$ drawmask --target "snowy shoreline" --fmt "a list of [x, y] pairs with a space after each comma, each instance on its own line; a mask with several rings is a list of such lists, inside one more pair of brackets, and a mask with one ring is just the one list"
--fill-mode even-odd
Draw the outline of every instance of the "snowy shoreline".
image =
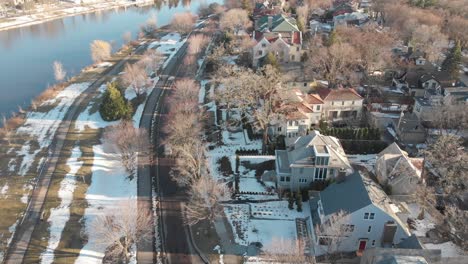
[[[52, 13], [63, 12], [58, 15], [46, 15], [43, 13], [38, 13], [31, 15], [25, 15], [12, 18], [15, 21], [11, 21], [0, 23], [0, 31], [5, 31], [18, 28], [35, 25], [58, 19], [75, 16], [77, 15], [90, 13], [107, 10], [114, 8], [127, 7], [138, 5], [151, 5], [154, 1], [146, 0], [138, 0], [134, 2], [132, 1], [122, 1], [102, 2], [94, 3], [88, 6], [84, 7], [80, 5], [77, 5], [73, 7], [56, 10]], [[35, 18], [38, 16], [45, 16], [41, 18]]]

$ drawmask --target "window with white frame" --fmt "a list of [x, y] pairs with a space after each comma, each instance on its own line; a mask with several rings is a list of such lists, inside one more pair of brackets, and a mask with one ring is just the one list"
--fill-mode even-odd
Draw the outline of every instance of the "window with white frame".
[[300, 178], [299, 181], [299, 183], [307, 183], [307, 179], [303, 178]]
[[375, 213], [365, 213], [364, 215], [364, 219], [367, 220], [373, 220], [375, 217]]
[[372, 226], [368, 226], [368, 230], [367, 231], [368, 233], [371, 232], [372, 228]]

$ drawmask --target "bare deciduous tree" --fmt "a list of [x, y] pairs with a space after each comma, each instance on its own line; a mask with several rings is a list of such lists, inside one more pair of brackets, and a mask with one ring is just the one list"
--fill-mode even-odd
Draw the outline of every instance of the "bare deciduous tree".
[[310, 10], [314, 10], [320, 8], [324, 9], [328, 9], [332, 5], [332, 1], [330, 0], [307, 0], [303, 2], [305, 3], [303, 4], [307, 4], [309, 6]]
[[441, 33], [439, 28], [435, 26], [431, 26], [421, 25], [418, 29], [413, 32], [411, 42], [414, 48], [425, 52], [427, 59], [433, 62], [437, 62], [440, 58], [442, 50], [448, 48], [448, 38], [445, 34]]
[[117, 207], [107, 209], [102, 215], [98, 215], [91, 225], [91, 230], [97, 238], [99, 243], [107, 247], [105, 258], [111, 262], [118, 261], [123, 261], [124, 263], [128, 263], [131, 257], [131, 248], [135, 246], [138, 243], [147, 241], [148, 242], [152, 241], [153, 233], [154, 229], [152, 216], [150, 211], [138, 209], [135, 201], [130, 200], [119, 203]]
[[437, 169], [441, 176], [441, 178], [439, 183], [446, 195], [458, 195], [464, 189], [464, 185], [468, 180], [468, 154], [464, 149], [460, 137], [452, 135], [441, 135], [432, 145], [431, 143], [425, 153], [425, 157], [430, 164]]
[[382, 70], [392, 65], [392, 57], [391, 50], [394, 46], [395, 40], [389, 32], [380, 30], [372, 26], [368, 26], [364, 27], [338, 27], [336, 31], [340, 41], [350, 44], [356, 53], [357, 59], [354, 63], [361, 71], [366, 79], [376, 70]]
[[189, 39], [189, 43], [188, 50], [189, 54], [197, 56], [206, 46], [209, 43], [210, 39], [206, 36], [203, 34], [195, 34], [197, 35], [192, 35]]
[[331, 263], [335, 263], [339, 257], [340, 249], [342, 243], [346, 238], [347, 235], [352, 231], [348, 225], [350, 220], [350, 216], [347, 212], [340, 210], [330, 215], [326, 221], [316, 226], [316, 234], [319, 240], [319, 244], [321, 248], [326, 254], [326, 256]]
[[91, 54], [92, 60], [96, 63], [97, 63], [101, 62], [110, 58], [112, 49], [111, 44], [105, 41], [101, 40], [94, 40], [91, 44]]
[[267, 65], [256, 72], [245, 68], [225, 66], [219, 69], [216, 79], [221, 81], [222, 89], [218, 89], [216, 96], [218, 101], [227, 106], [228, 112], [232, 106], [238, 107], [242, 113], [250, 113], [254, 120], [254, 125], [263, 132], [263, 137], [264, 149], [268, 143], [268, 127], [274, 124], [280, 120], [283, 114], [280, 110], [280, 106], [285, 103], [281, 83], [281, 77], [278, 71], [270, 65]]
[[137, 63], [131, 64], [127, 63], [125, 66], [124, 73], [121, 77], [123, 83], [126, 85], [130, 87], [135, 91], [138, 96], [142, 95], [147, 89], [148, 87], [148, 79], [144, 64], [142, 63]]
[[141, 31], [145, 34], [150, 36], [154, 33], [157, 28], [157, 23], [156, 18], [157, 17], [153, 16], [146, 21], [144, 25], [141, 26]]
[[58, 61], [54, 61], [53, 66], [55, 80], [59, 82], [63, 81], [67, 74], [63, 67], [63, 65], [62, 63]]
[[128, 172], [132, 174], [136, 172], [138, 162], [138, 154], [149, 154], [150, 149], [149, 137], [147, 131], [144, 129], [134, 127], [132, 121], [123, 121], [118, 124], [106, 128], [103, 136], [106, 148], [107, 148], [117, 153], [120, 157], [122, 163]]
[[438, 131], [439, 135], [457, 134], [461, 131], [468, 129], [468, 105], [464, 104], [460, 104], [455, 101], [451, 96], [446, 96], [445, 100], [443, 105], [439, 106], [438, 111], [435, 112], [433, 116], [433, 124]]
[[141, 61], [145, 67], [148, 74], [154, 73], [157, 72], [161, 65], [164, 61], [165, 58], [163, 54], [162, 54], [156, 50], [152, 49], [147, 49], [149, 50], [146, 50]]
[[131, 43], [130, 42], [132, 39], [132, 33], [129, 31], [125, 32], [122, 36], [122, 38], [125, 44]]
[[356, 84], [359, 80], [357, 79], [356, 72], [355, 63], [358, 59], [358, 55], [354, 47], [350, 44], [339, 41], [333, 44], [329, 47], [324, 46], [321, 42], [316, 40], [316, 39], [311, 43], [311, 47], [313, 47], [314, 51], [309, 53], [309, 58], [306, 64], [307, 68], [310, 70], [312, 75], [322, 78], [328, 81], [329, 87], [334, 87], [342, 85]]
[[224, 13], [220, 21], [220, 25], [222, 29], [227, 30], [233, 32], [237, 35], [239, 31], [244, 30], [251, 26], [251, 22], [248, 16], [248, 14], [246, 10], [235, 8], [237, 9], [232, 9]]
[[213, 221], [223, 214], [221, 202], [230, 199], [231, 194], [225, 183], [218, 182], [208, 175], [202, 175], [191, 187], [189, 193], [189, 201], [185, 206], [185, 222], [189, 225], [194, 225], [203, 220]]
[[189, 12], [185, 12], [183, 13], [178, 13], [174, 15], [172, 20], [171, 23], [171, 27], [176, 31], [183, 33], [189, 33], [192, 28], [195, 20], [193, 15]]

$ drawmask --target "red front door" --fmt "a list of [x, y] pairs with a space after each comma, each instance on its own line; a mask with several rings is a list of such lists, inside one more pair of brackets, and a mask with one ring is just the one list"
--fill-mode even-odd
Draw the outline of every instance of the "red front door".
[[365, 240], [363, 240], [359, 242], [359, 251], [364, 251], [366, 247], [367, 241]]

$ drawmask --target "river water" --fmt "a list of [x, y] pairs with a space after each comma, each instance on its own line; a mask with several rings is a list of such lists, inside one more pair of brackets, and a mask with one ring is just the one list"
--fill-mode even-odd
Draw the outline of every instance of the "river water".
[[138, 7], [122, 8], [68, 17], [39, 24], [0, 32], [0, 115], [8, 116], [20, 107], [24, 108], [29, 106], [32, 99], [39, 95], [48, 85], [55, 84], [52, 66], [54, 61], [59, 61], [63, 64], [68, 76], [73, 76], [86, 66], [92, 64], [90, 53], [90, 43], [96, 39], [112, 42], [115, 47], [120, 47], [123, 43], [123, 34], [128, 31], [132, 32], [133, 39], [137, 36], [140, 25], [144, 24], [150, 17], [156, 17], [158, 26], [163, 26], [169, 23], [176, 12], [191, 11], [195, 14], [202, 3], [222, 2], [218, 0], [174, 0], [170, 0], [171, 5], [156, 5], [144, 7]]

